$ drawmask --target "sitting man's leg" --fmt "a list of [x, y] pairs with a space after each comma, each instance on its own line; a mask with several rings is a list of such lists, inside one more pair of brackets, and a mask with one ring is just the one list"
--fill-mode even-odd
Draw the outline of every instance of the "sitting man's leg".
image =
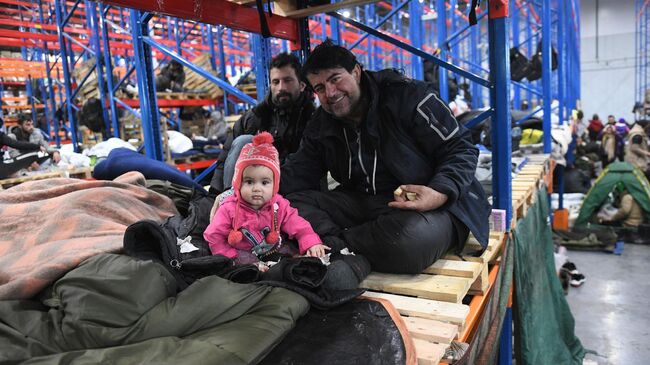
[[299, 210], [301, 216], [310, 222], [315, 232], [319, 234], [324, 244], [331, 248], [331, 263], [328, 268], [327, 276], [323, 286], [327, 288], [340, 290], [355, 288], [370, 273], [370, 264], [364, 256], [358, 253], [354, 255], [340, 255], [340, 250], [348, 247], [342, 238], [343, 227], [354, 226], [362, 223], [364, 218], [363, 207], [357, 194], [337, 191], [324, 192], [318, 191], [306, 191], [291, 194], [287, 196], [292, 206]]
[[223, 171], [224, 182], [223, 180], [224, 191], [230, 189], [232, 186], [232, 178], [233, 180], [235, 166], [240, 154], [243, 147], [247, 144], [252, 142], [253, 135], [241, 135], [233, 140], [230, 150], [226, 159], [224, 163], [224, 173]]
[[466, 239], [469, 231], [447, 211], [438, 210], [421, 213], [413, 211], [393, 209], [387, 206], [388, 202], [393, 200], [392, 195], [380, 196], [363, 195], [353, 192], [334, 191], [330, 192], [310, 191], [292, 194], [288, 197], [292, 205], [298, 209], [301, 216], [308, 220], [324, 242], [334, 248], [344, 245], [357, 254], [363, 255], [370, 261], [373, 270], [392, 273], [419, 273], [445, 254], [449, 248]]
[[370, 262], [374, 271], [393, 273], [418, 274], [446, 253], [448, 249], [457, 245], [459, 241], [467, 239], [468, 231], [463, 225], [458, 230], [450, 212], [437, 210], [422, 213], [414, 211], [394, 210], [390, 213], [381, 215], [361, 225], [347, 229], [343, 233], [343, 238], [351, 250], [364, 254]]

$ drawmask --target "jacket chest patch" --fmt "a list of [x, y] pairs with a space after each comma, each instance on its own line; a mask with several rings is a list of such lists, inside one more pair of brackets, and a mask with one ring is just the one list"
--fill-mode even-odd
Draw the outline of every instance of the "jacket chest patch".
[[418, 113], [423, 117], [431, 129], [435, 131], [443, 141], [445, 141], [452, 137], [458, 132], [459, 128], [457, 123], [454, 118], [450, 119], [453, 121], [453, 125], [448, 127], [439, 122], [434, 116], [431, 108], [426, 105], [429, 100], [433, 100], [437, 99], [446, 107], [446, 104], [438, 99], [438, 98], [434, 93], [429, 93], [418, 103], [417, 108]]

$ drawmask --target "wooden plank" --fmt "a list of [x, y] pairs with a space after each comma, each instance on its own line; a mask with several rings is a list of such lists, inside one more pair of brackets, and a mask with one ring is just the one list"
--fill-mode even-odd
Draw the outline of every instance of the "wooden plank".
[[435, 365], [439, 364], [441, 360], [444, 356], [448, 345], [444, 344], [438, 344], [419, 339], [414, 338], [413, 341], [415, 346], [418, 365]]
[[[481, 263], [488, 263], [488, 257], [490, 254], [488, 250], [486, 250], [479, 256], [471, 256], [469, 251], [463, 250], [462, 257], [451, 253], [447, 253], [443, 258], [448, 260], [463, 261], [467, 261]], [[468, 249], [467, 247], [464, 249]]]
[[473, 280], [477, 278], [482, 269], [482, 265], [474, 262], [439, 259], [435, 263], [424, 270], [423, 272], [429, 274], [452, 276], [468, 278]]
[[384, 293], [379, 293], [370, 291], [366, 291], [363, 296], [374, 298], [382, 298], [390, 301], [400, 314], [405, 316], [422, 318], [448, 322], [458, 326], [462, 330], [464, 326], [466, 318], [469, 313], [469, 306], [462, 304], [451, 303], [397, 295]]
[[24, 176], [19, 177], [0, 180], [0, 186], [5, 188], [25, 182], [30, 181], [40, 180], [52, 178], [62, 177], [62, 171], [54, 171], [56, 172], [43, 173]]
[[281, 16], [287, 16], [287, 14], [298, 9], [296, 2], [296, 0], [275, 0], [273, 3], [273, 12]]
[[432, 342], [444, 344], [450, 344], [453, 340], [457, 338], [458, 332], [458, 326], [453, 324], [443, 322], [429, 319], [414, 317], [402, 317], [403, 320], [412, 338], [416, 338]]
[[378, 2], [380, 0], [345, 0], [339, 2], [328, 4], [310, 7], [303, 9], [296, 10], [287, 12], [285, 16], [289, 18], [301, 18], [317, 14], [330, 12], [335, 11], [342, 8], [347, 8], [355, 6], [364, 5], [370, 3]]
[[489, 286], [488, 277], [488, 265], [489, 264], [485, 263], [482, 265], [482, 269], [479, 275], [470, 287], [468, 294], [473, 295], [483, 295], [486, 293]]
[[471, 279], [453, 277], [438, 275], [428, 275], [424, 274], [414, 275], [407, 275], [376, 273], [372, 272], [360, 285], [360, 287], [375, 290], [391, 293], [415, 296], [427, 299], [459, 303], [467, 293], [471, 284]]

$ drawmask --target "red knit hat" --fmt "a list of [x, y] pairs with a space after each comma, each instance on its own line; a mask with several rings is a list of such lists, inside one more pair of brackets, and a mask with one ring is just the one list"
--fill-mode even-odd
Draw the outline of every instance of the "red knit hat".
[[238, 193], [241, 187], [243, 172], [247, 166], [255, 165], [262, 165], [267, 167], [272, 170], [274, 177], [273, 194], [275, 195], [279, 190], [280, 170], [279, 155], [277, 150], [273, 145], [273, 136], [267, 132], [262, 132], [254, 137], [252, 143], [246, 144], [242, 149], [239, 157], [236, 163], [233, 178], [232, 185]]
[[[236, 163], [232, 183], [237, 198], [237, 204], [233, 226], [233, 230], [230, 233], [228, 239], [229, 244], [234, 245], [243, 239], [243, 235], [239, 230], [239, 206], [241, 197], [240, 192], [243, 172], [248, 166], [255, 165], [261, 165], [267, 167], [272, 170], [274, 176], [273, 189], [273, 195], [277, 194], [279, 190], [280, 170], [279, 155], [277, 150], [273, 145], [273, 136], [267, 132], [262, 132], [254, 137], [252, 143], [246, 144], [242, 149], [239, 157]], [[271, 244], [276, 244], [279, 240], [279, 234], [276, 219], [276, 213], [274, 210], [274, 219], [272, 231], [267, 234], [266, 241]]]

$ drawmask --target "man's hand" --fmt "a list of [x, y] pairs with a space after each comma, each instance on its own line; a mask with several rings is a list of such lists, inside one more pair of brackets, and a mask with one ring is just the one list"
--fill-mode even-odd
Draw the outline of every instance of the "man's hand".
[[[400, 195], [395, 195], [395, 200], [389, 203], [388, 205], [393, 208], [423, 212], [437, 209], [446, 203], [448, 199], [447, 195], [439, 192], [427, 186], [419, 185], [401, 185], [399, 188], [404, 192]], [[415, 200], [407, 200], [406, 195], [409, 193], [415, 193]]]
[[331, 250], [331, 248], [322, 244], [317, 244], [317, 245], [310, 247], [307, 251], [305, 255], [305, 256], [310, 257], [322, 257], [326, 254], [325, 250]]

